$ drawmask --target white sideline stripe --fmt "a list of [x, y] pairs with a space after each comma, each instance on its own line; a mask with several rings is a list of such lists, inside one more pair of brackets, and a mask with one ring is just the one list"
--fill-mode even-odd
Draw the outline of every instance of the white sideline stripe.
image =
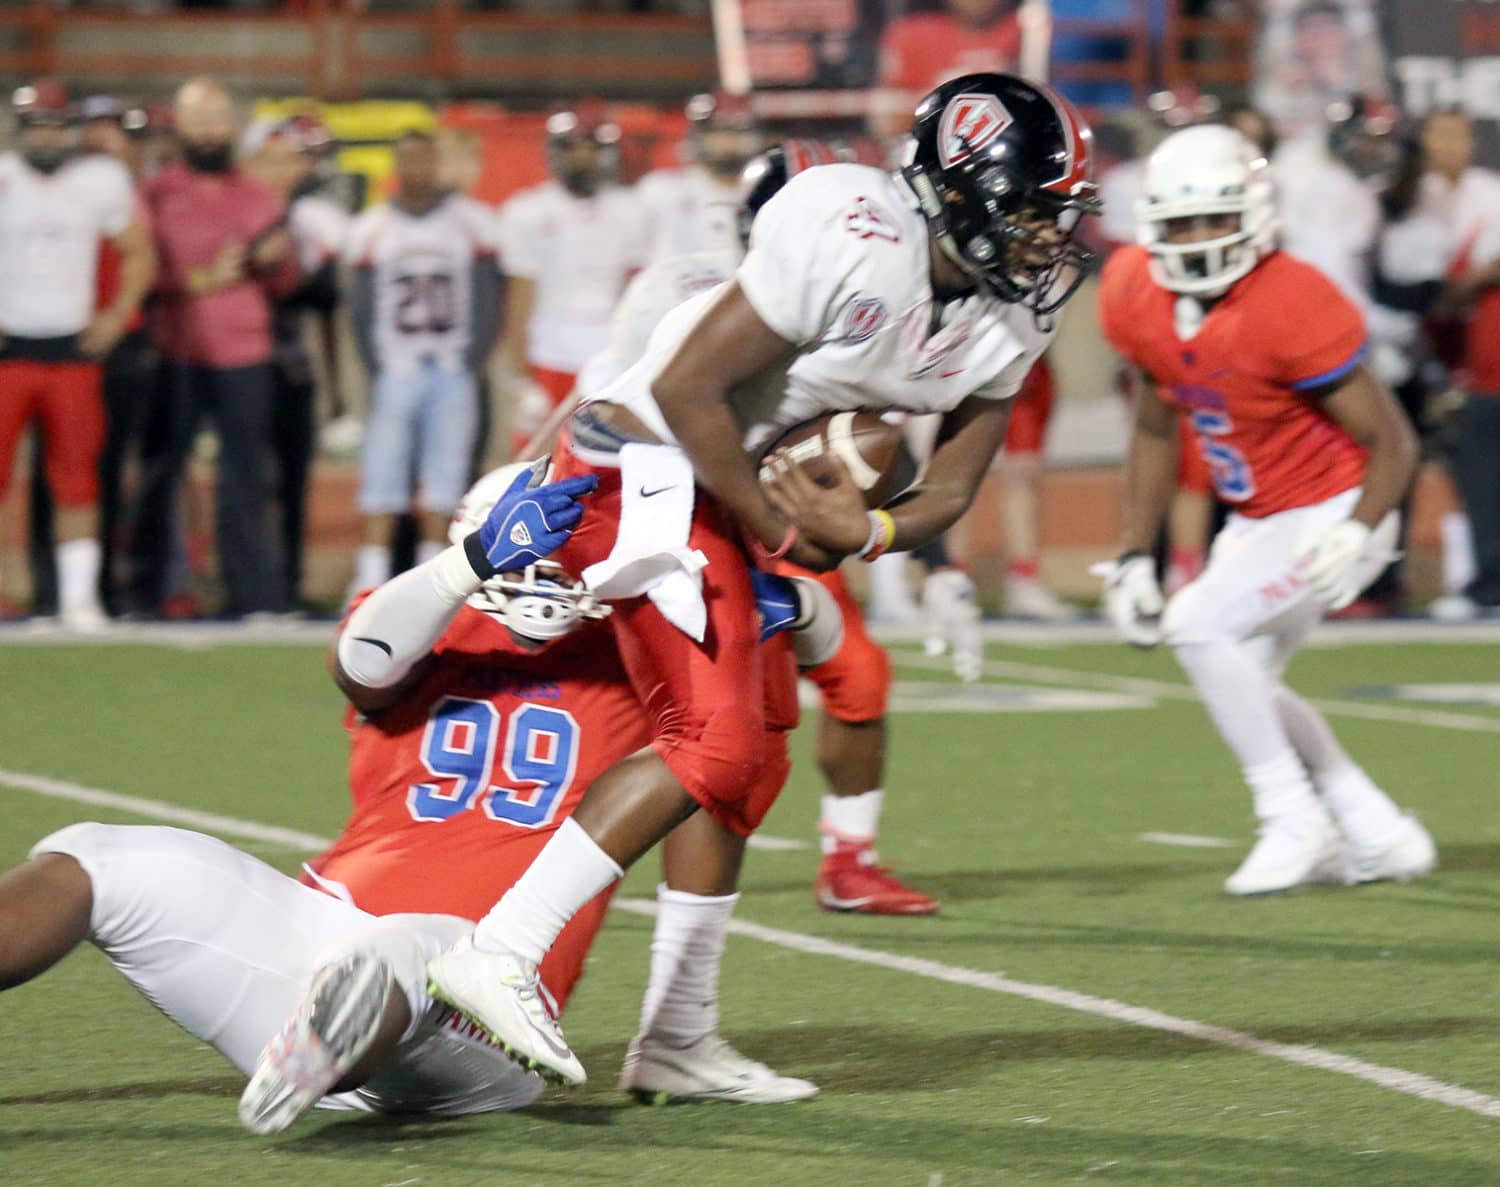
[[[135, 813], [226, 835], [306, 851], [322, 850], [332, 843], [332, 839], [309, 833], [196, 810], [157, 800], [127, 795], [33, 774], [0, 769], [0, 784], [51, 798], [66, 800]], [[748, 840], [749, 847], [771, 851], [789, 851], [807, 849], [808, 842], [783, 837], [752, 835]]]
[[1199, 848], [1227, 848], [1236, 845], [1232, 840], [1211, 836], [1165, 832], [1144, 832], [1138, 835], [1138, 840], [1161, 845]]
[[[1081, 686], [1144, 696], [1195, 702], [1199, 699], [1195, 690], [1188, 684], [1145, 678], [1121, 676], [1078, 669], [1000, 660], [983, 660], [982, 671], [985, 676], [1025, 680], [1041, 683]], [[1500, 718], [1333, 699], [1311, 699], [1312, 704], [1332, 715], [1427, 726], [1469, 732], [1500, 733]], [[952, 663], [945, 657], [934, 658], [903, 652], [893, 652], [892, 661], [898, 667], [948, 671]]]
[[[906, 973], [930, 979], [1018, 997], [1132, 1025], [1175, 1034], [1246, 1053], [1353, 1077], [1385, 1089], [1490, 1117], [1500, 1117], [1500, 1099], [1421, 1074], [1369, 1062], [1306, 1045], [1275, 1042], [1242, 1032], [1060, 987], [1017, 980], [998, 974], [836, 942], [812, 935], [771, 928], [741, 920], [731, 920], [730, 933], [811, 955], [825, 956]], [[656, 904], [649, 900], [617, 897], [613, 906], [636, 914], [655, 916]]]
[[[834, 941], [811, 935], [767, 927], [742, 920], [731, 920], [731, 933], [809, 955], [832, 957], [944, 982], [1018, 997], [1140, 1027], [1177, 1034], [1215, 1045], [1360, 1079], [1385, 1089], [1489, 1117], [1500, 1117], [1500, 1099], [1421, 1074], [1368, 1062], [1307, 1045], [1278, 1043], [1241, 1032], [1055, 986], [1016, 980], [1002, 975]], [[109, 807], [175, 823], [195, 824], [226, 836], [293, 844], [300, 848], [319, 849], [330, 843], [329, 839], [248, 820], [197, 811], [141, 797], [123, 795], [50, 778], [0, 769], [0, 784], [47, 797]], [[658, 906], [651, 900], [616, 897], [614, 907], [635, 914], [654, 918]]]

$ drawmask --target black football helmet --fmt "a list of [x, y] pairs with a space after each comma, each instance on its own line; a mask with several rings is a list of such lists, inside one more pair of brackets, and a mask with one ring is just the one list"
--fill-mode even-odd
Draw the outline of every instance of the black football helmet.
[[760, 210], [794, 176], [808, 168], [851, 160], [850, 154], [818, 140], [806, 139], [789, 139], [760, 153], [745, 166], [741, 174], [741, 200], [736, 216], [737, 228], [742, 246], [748, 248], [753, 221]]
[[1079, 219], [1100, 209], [1092, 173], [1092, 133], [1086, 121], [1068, 101], [1048, 87], [1007, 74], [983, 73], [960, 77], [933, 90], [918, 106], [902, 172], [941, 249], [977, 283], [1003, 301], [1027, 305], [1040, 317], [1056, 311], [1077, 290], [1092, 256], [1072, 241]]

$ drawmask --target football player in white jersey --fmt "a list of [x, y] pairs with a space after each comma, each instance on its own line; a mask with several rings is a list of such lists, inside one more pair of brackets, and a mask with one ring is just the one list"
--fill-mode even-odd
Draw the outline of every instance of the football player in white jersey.
[[[925, 915], [937, 912], [938, 902], [903, 884], [877, 857], [875, 847], [883, 801], [884, 759], [887, 741], [885, 714], [891, 678], [889, 657], [864, 628], [862, 615], [839, 572], [802, 575], [822, 582], [843, 610], [844, 640], [835, 655], [804, 672], [820, 689], [822, 708], [817, 746], [818, 762], [829, 789], [822, 799], [819, 829], [823, 857], [814, 889], [816, 901], [826, 910], [885, 915]], [[788, 181], [806, 169], [847, 160], [836, 149], [814, 140], [790, 139], [761, 153], [743, 170], [738, 214], [740, 250], [706, 251], [656, 260], [631, 282], [615, 314], [608, 350], [587, 366], [579, 384], [584, 392], [598, 392], [645, 355], [653, 331], [671, 309], [731, 279], [749, 243], [755, 215]]]
[[[152, 282], [156, 256], [139, 210], [131, 178], [119, 161], [97, 154], [79, 154], [79, 132], [65, 88], [52, 78], [16, 90], [14, 104], [19, 130], [17, 149], [0, 155], [0, 407], [0, 500], [6, 493], [20, 436], [32, 422], [41, 427], [45, 468], [56, 507], [56, 561], [62, 624], [77, 630], [95, 630], [105, 622], [98, 591], [102, 552], [98, 533], [99, 463], [105, 432], [101, 361], [125, 334]], [[119, 280], [110, 303], [96, 310], [100, 245], [111, 241], [120, 255]]]
[[746, 97], [722, 91], [694, 96], [686, 106], [692, 162], [677, 168], [655, 170], [641, 179], [636, 191], [649, 219], [649, 260], [653, 262], [703, 252], [740, 252], [737, 227], [741, 172], [762, 147], [763, 142]]
[[356, 219], [346, 249], [355, 277], [350, 303], [355, 336], [373, 391], [364, 442], [359, 503], [365, 526], [353, 589], [380, 586], [390, 575], [393, 520], [412, 505], [411, 473], [418, 470], [422, 517], [418, 559], [427, 560], [445, 546], [448, 521], [465, 490], [478, 420], [477, 377], [493, 349], [501, 311], [491, 220], [482, 205], [440, 187], [436, 144], [426, 132], [408, 132], [395, 143], [398, 192], [390, 202], [371, 208]]
[[620, 131], [597, 104], [580, 104], [574, 109], [554, 113], [547, 121], [547, 150], [552, 179], [514, 195], [499, 209], [500, 264], [507, 278], [505, 321], [500, 349], [501, 365], [510, 377], [508, 395], [513, 454], [519, 455], [553, 408], [569, 395], [581, 370], [607, 344], [611, 313], [632, 274], [644, 264], [645, 225], [642, 210], [633, 192], [612, 183]]
[[[1078, 285], [1087, 256], [1072, 240], [1080, 217], [1095, 210], [1090, 131], [1075, 109], [1050, 90], [1009, 75], [968, 75], [937, 88], [919, 107], [901, 173], [843, 164], [804, 171], [758, 214], [748, 254], [732, 282], [675, 309], [656, 330], [645, 358], [575, 415], [553, 464], [554, 477], [593, 473], [600, 482], [587, 519], [555, 559], [617, 605], [611, 624], [629, 675], [651, 718], [653, 745], [601, 775], [533, 865], [461, 945], [428, 965], [434, 992], [553, 1078], [580, 1084], [586, 1073], [534, 992], [536, 965], [571, 915], [699, 807], [741, 837], [754, 830], [767, 805], [750, 795], [764, 769], [781, 759], [764, 723], [763, 695], [779, 675], [762, 663], [745, 549], [764, 567], [782, 559], [825, 571], [847, 556], [914, 548], [945, 530], [965, 511], [1005, 434], [1009, 400], [1053, 334], [1054, 315]], [[942, 413], [943, 419], [923, 483], [896, 510], [869, 512], [849, 476], [825, 490], [798, 469], [778, 466], [763, 484], [754, 452], [780, 431], [826, 412], [863, 408]]]

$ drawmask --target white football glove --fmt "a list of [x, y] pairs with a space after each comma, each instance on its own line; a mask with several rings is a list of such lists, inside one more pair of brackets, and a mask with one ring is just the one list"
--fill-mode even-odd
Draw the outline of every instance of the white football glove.
[[1294, 563], [1301, 578], [1308, 584], [1314, 596], [1330, 611], [1340, 610], [1352, 603], [1362, 590], [1367, 575], [1360, 570], [1372, 529], [1353, 519], [1310, 531], [1299, 542]]
[[1104, 565], [1095, 566], [1092, 571], [1105, 578], [1104, 604], [1108, 616], [1125, 642], [1144, 649], [1152, 648], [1162, 641], [1160, 617], [1164, 607], [1164, 599], [1156, 577], [1154, 558], [1143, 554], [1133, 554]]

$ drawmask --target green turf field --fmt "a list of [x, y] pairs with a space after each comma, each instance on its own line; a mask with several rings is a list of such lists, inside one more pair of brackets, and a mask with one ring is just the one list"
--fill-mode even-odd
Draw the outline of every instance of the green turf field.
[[[945, 707], [897, 716], [882, 851], [913, 883], [944, 898], [938, 919], [892, 920], [820, 916], [809, 899], [815, 851], [752, 851], [739, 917], [763, 926], [931, 963], [885, 968], [743, 935], [730, 940], [723, 991], [725, 1031], [744, 1051], [824, 1087], [809, 1105], [646, 1109], [625, 1102], [611, 1087], [644, 987], [650, 919], [616, 911], [565, 1022], [592, 1079], [584, 1091], [550, 1093], [529, 1113], [438, 1124], [397, 1124], [314, 1115], [277, 1140], [253, 1140], [236, 1126], [234, 1071], [139, 1001], [96, 952], [84, 949], [41, 980], [0, 997], [0, 1170], [9, 1184], [369, 1185], [754, 1184], [944, 1187], [1008, 1183], [1231, 1187], [1470, 1187], [1500, 1185], [1500, 982], [1495, 961], [1500, 910], [1500, 713], [1495, 706], [1357, 699], [1370, 686], [1500, 681], [1500, 644], [1421, 644], [1316, 649], [1296, 661], [1293, 685], [1394, 719], [1336, 715], [1332, 724], [1374, 775], [1430, 824], [1442, 852], [1442, 870], [1419, 885], [1309, 890], [1267, 901], [1228, 901], [1218, 889], [1250, 840], [1249, 796], [1169, 658], [1104, 646], [996, 647], [987, 711], [959, 712], [946, 682], [903, 651], [906, 687], [901, 703]], [[339, 827], [344, 799], [339, 704], [313, 645], [184, 648], [0, 646], [0, 865], [19, 860], [36, 837], [79, 818], [143, 822], [143, 817], [40, 796], [6, 784], [37, 775], [329, 836]], [[1367, 1080], [1200, 1040], [1068, 1007], [1101, 998], [1432, 1078], [1445, 1100], [1418, 1099], [1395, 1070]], [[802, 760], [765, 831], [811, 841], [816, 813], [816, 777]], [[1036, 692], [1071, 688], [1134, 707], [1030, 711]], [[1150, 832], [1233, 839], [1233, 848], [1173, 847], [1139, 839]], [[245, 847], [288, 869], [299, 853], [256, 842]], [[640, 869], [626, 893], [648, 898], [655, 877]], [[1110, 675], [1171, 683], [1121, 687]]]

